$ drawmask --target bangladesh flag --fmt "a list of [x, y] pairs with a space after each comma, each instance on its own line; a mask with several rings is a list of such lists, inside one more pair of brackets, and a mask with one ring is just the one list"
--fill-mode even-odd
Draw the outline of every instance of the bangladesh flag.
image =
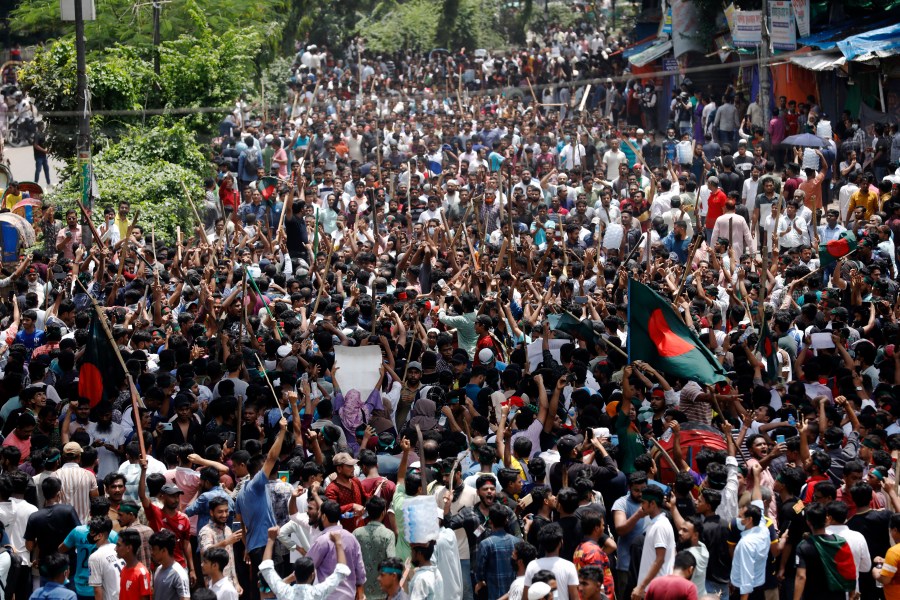
[[88, 398], [92, 408], [107, 398], [105, 391], [105, 383], [117, 389], [124, 377], [116, 352], [104, 331], [99, 316], [95, 310], [92, 315], [90, 333], [79, 372], [78, 385], [79, 396]]
[[857, 570], [853, 556], [849, 545], [845, 539], [838, 536], [831, 539], [818, 535], [812, 535], [808, 537], [818, 553], [824, 568], [825, 577], [828, 589], [834, 592], [852, 592], [856, 589]]
[[768, 326], [767, 320], [763, 319], [762, 325], [756, 350], [761, 353], [766, 362], [765, 369], [765, 379], [770, 382], [774, 382], [777, 378], [779, 373], [777, 358], [777, 341]]
[[276, 177], [266, 176], [257, 181], [257, 189], [265, 200], [270, 201], [277, 191], [278, 180]]
[[833, 264], [839, 259], [856, 250], [857, 246], [857, 240], [852, 231], [844, 231], [835, 239], [823, 244], [819, 244], [819, 253], [820, 267], [825, 268]]
[[628, 299], [628, 349], [629, 361], [643, 360], [660, 371], [694, 380], [704, 385], [724, 381], [724, 370], [711, 351], [702, 344], [696, 334], [692, 331], [664, 298], [646, 286], [629, 278]]

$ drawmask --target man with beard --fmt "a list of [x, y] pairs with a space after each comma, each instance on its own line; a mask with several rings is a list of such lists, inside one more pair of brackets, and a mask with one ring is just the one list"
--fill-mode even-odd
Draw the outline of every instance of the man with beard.
[[208, 502], [209, 510], [209, 522], [198, 531], [198, 540], [200, 555], [204, 556], [208, 549], [217, 548], [224, 549], [228, 557], [228, 563], [223, 570], [223, 575], [230, 580], [239, 594], [243, 594], [235, 569], [236, 564], [233, 547], [242, 537], [242, 531], [232, 531], [228, 524], [231, 513], [231, 499], [223, 496], [215, 496]]
[[197, 578], [193, 563], [193, 554], [190, 539], [190, 522], [186, 514], [178, 510], [181, 495], [183, 491], [173, 484], [165, 484], [160, 491], [159, 496], [163, 503], [162, 510], [152, 503], [146, 492], [146, 477], [147, 459], [141, 459], [142, 475], [139, 486], [138, 494], [148, 520], [149, 526], [157, 533], [163, 530], [171, 531], [175, 535], [174, 559], [180, 566], [188, 571], [190, 584], [195, 586]]
[[[454, 530], [463, 529], [467, 535], [468, 545], [474, 555], [474, 549], [478, 547], [479, 543], [488, 536], [490, 532], [485, 531], [484, 523], [489, 520], [491, 508], [495, 504], [496, 494], [496, 485], [494, 476], [490, 474], [483, 474], [476, 479], [475, 486], [479, 501], [472, 507], [462, 508], [456, 515], [450, 516], [451, 503], [444, 503], [444, 520], [448, 528]], [[514, 514], [507, 510], [507, 520], [503, 528], [508, 533], [520, 536], [518, 524]], [[471, 560], [471, 568], [473, 572], [477, 564], [476, 560]]]
[[113, 406], [107, 401], [101, 401], [94, 409], [94, 415], [95, 421], [88, 424], [87, 431], [91, 436], [93, 447], [97, 449], [99, 462], [98, 474], [101, 478], [117, 471], [124, 454], [125, 432], [121, 425], [112, 421]]
[[[337, 569], [337, 545], [342, 544], [350, 574], [338, 586], [330, 597], [333, 600], [352, 600], [362, 596], [366, 579], [366, 571], [359, 544], [353, 534], [343, 529], [340, 525], [341, 508], [338, 503], [327, 499], [322, 505], [320, 512], [320, 525], [323, 533], [310, 547], [306, 557], [312, 560], [315, 569], [317, 582], [323, 582]], [[337, 532], [341, 537], [341, 541], [336, 543], [333, 536]]]

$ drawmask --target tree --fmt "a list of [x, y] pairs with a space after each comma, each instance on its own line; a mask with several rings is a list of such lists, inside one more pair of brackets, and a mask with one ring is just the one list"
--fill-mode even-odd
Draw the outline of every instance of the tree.
[[[245, 84], [255, 73], [254, 59], [262, 43], [262, 35], [252, 30], [229, 29], [216, 36], [212, 33], [203, 13], [195, 5], [190, 12], [196, 35], [184, 35], [160, 45], [160, 75], [153, 74], [151, 50], [118, 45], [89, 54], [87, 68], [93, 115], [91, 121], [95, 149], [99, 149], [107, 138], [115, 139], [123, 129], [144, 122], [143, 109], [158, 108], [223, 107], [231, 105], [241, 94]], [[74, 43], [69, 36], [45, 46], [37, 51], [33, 61], [26, 63], [20, 73], [22, 84], [46, 119], [48, 126], [48, 148], [55, 155], [65, 158], [75, 156], [76, 113], [81, 108], [75, 105], [76, 76]], [[182, 121], [193, 131], [207, 133], [223, 116], [214, 112], [185, 115], [166, 115], [162, 122], [170, 124]], [[130, 115], [103, 116], [103, 111], [135, 111]], [[69, 112], [67, 116], [53, 116], [52, 112]]]
[[[202, 179], [210, 175], [208, 164], [192, 133], [184, 124], [166, 125], [161, 118], [152, 127], [129, 127], [119, 141], [108, 146], [93, 157], [93, 167], [99, 193], [94, 204], [100, 207], [123, 200], [141, 210], [141, 221], [148, 230], [153, 227], [159, 237], [173, 239], [177, 225], [188, 233], [196, 223], [182, 187], [182, 182], [187, 185], [194, 201], [199, 202], [203, 197]], [[80, 198], [80, 183], [73, 168], [66, 168], [60, 185], [48, 194], [48, 199], [64, 208], [74, 207], [76, 198]]]
[[[182, 35], [192, 35], [198, 33], [193, 12], [197, 10], [204, 15], [210, 32], [223, 32], [233, 29], [262, 31], [270, 24], [280, 22], [291, 0], [180, 0], [176, 2], [163, 2], [160, 29], [162, 41], [173, 40]], [[97, 20], [85, 22], [85, 36], [89, 52], [102, 51], [124, 41], [136, 48], [145, 49], [152, 46], [152, 2], [131, 0], [95, 0]], [[30, 35], [45, 40], [74, 35], [74, 23], [60, 21], [60, 0], [21, 0], [10, 16], [10, 29], [20, 35]], [[281, 27], [270, 32], [267, 41], [277, 46], [281, 37]]]

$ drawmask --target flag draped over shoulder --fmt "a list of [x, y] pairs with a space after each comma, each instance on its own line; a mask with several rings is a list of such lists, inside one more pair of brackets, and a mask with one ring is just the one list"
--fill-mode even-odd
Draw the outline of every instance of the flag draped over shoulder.
[[850, 546], [847, 541], [839, 536], [834, 536], [834, 539], [828, 539], [819, 535], [811, 535], [809, 539], [817, 551], [823, 565], [827, 586], [830, 591], [837, 591], [851, 592], [856, 589], [857, 570]]
[[107, 399], [104, 386], [108, 385], [112, 388], [117, 388], [123, 379], [124, 375], [114, 349], [103, 329], [99, 316], [95, 310], [92, 315], [90, 333], [79, 371], [78, 390], [79, 396], [88, 398], [92, 408], [102, 401]]
[[839, 259], [856, 250], [857, 246], [857, 240], [852, 231], [844, 231], [835, 239], [819, 245], [819, 253], [820, 267], [825, 268], [833, 264]]
[[724, 380], [724, 370], [710, 350], [705, 346], [665, 299], [645, 285], [629, 279], [628, 298], [628, 349], [629, 361], [642, 360], [662, 372], [676, 375], [705, 384], [717, 383]]

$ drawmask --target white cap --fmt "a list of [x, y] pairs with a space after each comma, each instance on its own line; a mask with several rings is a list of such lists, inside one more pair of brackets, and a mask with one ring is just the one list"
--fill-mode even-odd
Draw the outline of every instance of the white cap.
[[264, 139], [265, 139], [265, 142], [269, 143], [273, 141], [274, 141], [274, 136], [271, 134], [267, 134]]
[[487, 348], [483, 348], [478, 354], [478, 358], [481, 364], [485, 364], [490, 362], [494, 360], [494, 354], [491, 350]]
[[290, 353], [292, 348], [290, 345], [284, 344], [286, 345], [279, 346], [277, 350], [277, 354], [279, 358], [283, 358], [287, 357]]
[[528, 596], [528, 600], [540, 600], [544, 598], [552, 592], [552, 588], [545, 582], [536, 582], [529, 587]]
[[642, 128], [638, 128], [636, 131], [636, 134], [641, 135], [642, 135], [645, 133], [643, 129]]

